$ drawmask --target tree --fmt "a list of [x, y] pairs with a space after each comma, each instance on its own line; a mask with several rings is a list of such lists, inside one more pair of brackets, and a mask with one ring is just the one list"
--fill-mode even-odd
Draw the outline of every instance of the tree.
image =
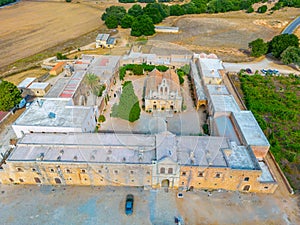
[[120, 24], [122, 28], [131, 28], [132, 22], [133, 24], [134, 17], [128, 14], [126, 14], [121, 21], [121, 24]]
[[152, 20], [153, 22], [153, 24], [155, 24], [159, 23], [171, 13], [168, 12], [168, 8], [164, 5], [159, 3], [150, 3], [146, 5], [147, 6], [143, 8], [144, 14], [148, 15]]
[[143, 14], [143, 10], [141, 6], [139, 4], [135, 4], [128, 10], [128, 14], [134, 17], [137, 17]]
[[280, 56], [283, 52], [285, 50], [290, 46], [299, 47], [299, 40], [297, 36], [293, 34], [280, 34], [282, 35], [275, 36], [269, 43], [269, 47], [268, 52], [272, 53], [273, 56], [277, 58], [280, 58]]
[[286, 50], [285, 49], [281, 55], [282, 61], [285, 64], [292, 64], [292, 63], [298, 66], [300, 66], [300, 49], [299, 47], [289, 46]]
[[112, 29], [117, 28], [119, 23], [117, 17], [113, 15], [109, 15], [106, 19], [105, 22], [105, 26], [106, 24], [107, 28]]
[[122, 19], [126, 14], [126, 11], [124, 7], [120, 6], [112, 6], [108, 8], [107, 7], [104, 13], [103, 13], [101, 18], [103, 21], [107, 21], [105, 20], [110, 16], [114, 16], [117, 20], [119, 25]]
[[84, 80], [86, 84], [91, 90], [91, 92], [93, 95], [94, 105], [96, 101], [96, 96], [98, 96], [99, 92], [100, 84], [100, 80], [97, 75], [96, 75], [92, 73], [87, 73], [85, 77], [85, 80]]
[[128, 121], [133, 122], [139, 119], [141, 110], [139, 105], [139, 101], [137, 97], [134, 92], [133, 86], [131, 81], [127, 81], [123, 84], [122, 93], [120, 99], [119, 104], [114, 104], [112, 108], [112, 112], [111, 116], [114, 117], [118, 117]]
[[67, 56], [62, 54], [63, 53], [58, 52], [56, 55], [56, 57], [59, 61], [60, 60], [68, 59]]
[[251, 6], [247, 9], [246, 13], [253, 13], [254, 11], [253, 7]]
[[1, 80], [0, 81], [0, 111], [8, 111], [18, 104], [21, 101], [22, 97], [21, 98], [21, 93], [15, 85], [7, 81]]
[[173, 16], [177, 16], [184, 15], [185, 13], [184, 9], [179, 5], [177, 4], [175, 5], [170, 6], [170, 15]]
[[258, 57], [259, 57], [267, 53], [268, 49], [268, 44], [263, 41], [263, 39], [259, 38], [249, 43], [249, 48], [251, 48], [251, 56]]
[[268, 6], [264, 5], [262, 6], [257, 9], [257, 13], [265, 13], [267, 11], [267, 7]]
[[154, 27], [152, 19], [148, 16], [147, 15], [143, 15], [141, 16], [140, 16], [135, 19], [134, 20], [131, 27], [131, 35], [134, 36], [139, 36], [143, 35], [148, 36], [153, 35], [155, 32], [155, 27]]

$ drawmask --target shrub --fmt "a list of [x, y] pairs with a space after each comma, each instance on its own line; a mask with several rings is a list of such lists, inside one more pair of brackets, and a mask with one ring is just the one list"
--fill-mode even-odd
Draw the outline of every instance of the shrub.
[[62, 54], [63, 53], [58, 52], [56, 55], [56, 57], [59, 61], [60, 60], [68, 59], [67, 56]]
[[268, 6], [264, 5], [262, 6], [257, 9], [257, 13], [265, 13], [267, 11], [267, 7]]
[[98, 122], [105, 122], [106, 120], [106, 119], [104, 115], [100, 115], [98, 119]]

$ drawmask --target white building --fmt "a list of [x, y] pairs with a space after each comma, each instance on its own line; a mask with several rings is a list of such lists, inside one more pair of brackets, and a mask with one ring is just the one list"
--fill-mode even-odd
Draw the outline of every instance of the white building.
[[112, 37], [110, 37], [110, 34], [98, 34], [96, 38], [96, 48], [113, 48], [116, 43], [116, 39]]
[[93, 107], [74, 106], [70, 98], [39, 98], [31, 104], [29, 108], [13, 123], [12, 127], [18, 138], [22, 137], [26, 133], [58, 133], [89, 132], [93, 132], [96, 126], [96, 120], [94, 115], [94, 111]]

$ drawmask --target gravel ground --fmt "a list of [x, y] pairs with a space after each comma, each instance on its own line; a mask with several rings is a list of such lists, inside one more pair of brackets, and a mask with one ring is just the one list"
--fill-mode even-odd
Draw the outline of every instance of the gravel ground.
[[[297, 204], [298, 199], [297, 196], [290, 196], [286, 198], [279, 197], [275, 195], [255, 194], [245, 194], [237, 192], [214, 192], [210, 193], [203, 191], [187, 192], [183, 192], [184, 198], [179, 200], [176, 196], [177, 191], [171, 189], [167, 192], [163, 189], [150, 190], [150, 191], [139, 188], [119, 187], [80, 187], [62, 186], [58, 187], [46, 186], [0, 185], [0, 201], [1, 225], [14, 224], [18, 225], [37, 224], [85, 224], [92, 225], [96, 224], [115, 225], [121, 224], [126, 225], [146, 225], [150, 224], [161, 225], [170, 225], [174, 224], [174, 216], [183, 218], [185, 225], [224, 224], [271, 224], [290, 225], [299, 224], [300, 213]], [[126, 216], [124, 212], [125, 196], [130, 193], [134, 195], [134, 213], [130, 216]]]

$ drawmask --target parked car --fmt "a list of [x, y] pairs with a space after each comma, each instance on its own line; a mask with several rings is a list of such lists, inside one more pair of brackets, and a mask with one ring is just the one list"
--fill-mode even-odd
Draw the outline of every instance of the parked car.
[[260, 71], [264, 74], [266, 74], [268, 71], [264, 69], [263, 69]]
[[178, 192], [177, 194], [177, 198], [183, 198], [183, 193], [182, 192]]
[[128, 215], [132, 215], [133, 211], [134, 196], [132, 194], [128, 194], [126, 197], [125, 210], [125, 214]]
[[246, 68], [246, 70], [245, 70], [248, 74], [252, 74], [252, 70], [250, 68]]

